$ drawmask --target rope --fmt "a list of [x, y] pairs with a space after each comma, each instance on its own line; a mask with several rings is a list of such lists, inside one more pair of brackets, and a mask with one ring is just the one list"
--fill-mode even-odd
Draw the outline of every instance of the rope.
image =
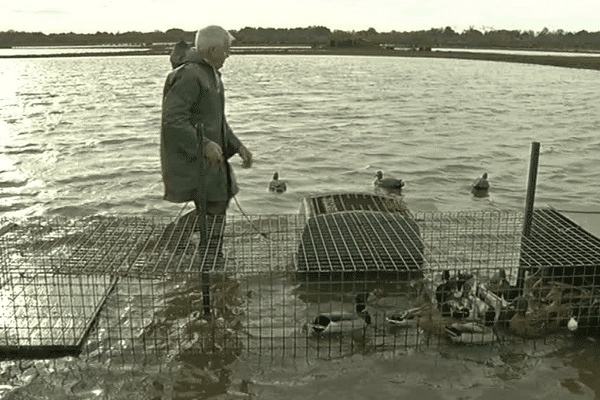
[[183, 206], [175, 218], [175, 222], [176, 221], [180, 218], [183, 213], [183, 211], [188, 207], [186, 206], [190, 203], [189, 202], [188, 200]]
[[237, 199], [237, 196], [233, 196], [238, 208], [242, 214], [247, 220], [250, 224], [254, 230], [266, 239], [271, 240], [267, 235], [259, 230], [250, 219], [246, 213], [243, 210]]
[[[244, 211], [241, 206], [237, 198], [237, 196], [233, 196], [233, 198], [238, 208], [242, 214], [246, 219], [253, 229], [263, 237], [266, 239], [271, 240], [267, 235], [267, 234], [260, 231], [254, 224], [249, 217]], [[174, 220], [178, 220], [181, 216], [186, 208], [189, 202], [188, 200], [183, 206]]]

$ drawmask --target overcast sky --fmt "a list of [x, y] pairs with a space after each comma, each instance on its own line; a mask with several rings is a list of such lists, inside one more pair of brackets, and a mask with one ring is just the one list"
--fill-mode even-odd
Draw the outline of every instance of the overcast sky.
[[231, 30], [238, 30], [245, 27], [282, 28], [306, 27], [317, 25], [344, 31], [375, 29], [379, 32], [424, 30], [449, 26], [459, 33], [470, 27], [480, 30], [495, 29], [533, 30], [537, 32], [546, 27], [552, 30], [562, 29], [567, 32], [586, 30], [592, 32], [600, 31], [600, 0], [418, 0], [194, 0], [91, 0], [83, 1], [61, 0], [0, 0], [0, 31], [12, 30], [51, 33], [75, 32], [79, 33], [140, 31], [145, 32], [178, 28], [190, 31], [209, 24], [217, 24]]

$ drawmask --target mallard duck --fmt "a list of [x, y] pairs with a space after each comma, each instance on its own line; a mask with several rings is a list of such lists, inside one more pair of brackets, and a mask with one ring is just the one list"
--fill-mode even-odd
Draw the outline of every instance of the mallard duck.
[[386, 317], [386, 321], [392, 325], [397, 326], [413, 326], [417, 324], [418, 319], [423, 311], [425, 307], [415, 307], [417, 308], [412, 308], [405, 311], [401, 313], [392, 315]]
[[287, 190], [287, 187], [285, 182], [279, 180], [279, 176], [278, 172], [274, 172], [272, 180], [269, 185], [269, 190], [270, 192], [283, 193]]
[[450, 317], [442, 317], [438, 315], [432, 314], [429, 318], [425, 317], [419, 319], [419, 327], [426, 336], [435, 336], [447, 339], [455, 343], [476, 344], [481, 344], [488, 343], [496, 339], [493, 327], [485, 326], [483, 320], [475, 320], [469, 321], [462, 319], [458, 320]]
[[481, 178], [476, 179], [471, 186], [472, 190], [488, 190], [490, 187], [490, 185], [487, 179], [488, 179], [488, 174], [487, 172], [483, 174]]
[[506, 273], [504, 269], [500, 269], [496, 275], [491, 278], [487, 288], [490, 292], [503, 299], [510, 302], [516, 298], [519, 294], [519, 289], [516, 287], [510, 285], [506, 278]]
[[515, 299], [513, 303], [515, 307], [516, 314], [509, 320], [509, 329], [515, 334], [524, 338], [538, 338], [546, 335], [558, 329], [560, 321], [564, 317], [559, 310], [555, 310], [551, 307], [546, 307], [527, 313], [529, 306], [528, 300], [524, 296], [520, 296]]
[[371, 317], [366, 308], [366, 302], [368, 294], [359, 293], [355, 298], [355, 303], [354, 312], [350, 313], [324, 313], [320, 314], [314, 319], [312, 323], [308, 324], [309, 332], [315, 334], [340, 334], [356, 332], [365, 328], [371, 324]]
[[450, 271], [445, 269], [442, 273], [442, 283], [436, 287], [436, 300], [439, 306], [444, 303], [452, 297], [455, 291], [456, 287], [456, 283], [450, 280]]
[[445, 327], [445, 332], [448, 338], [455, 343], [476, 344], [482, 344], [491, 342], [496, 339], [493, 329], [489, 328], [478, 322], [467, 322], [465, 323], [453, 323]]
[[383, 179], [383, 175], [382, 171], [377, 171], [376, 175], [376, 179], [374, 182], [374, 186], [389, 189], [400, 189], [404, 186], [404, 182], [400, 179], [391, 178], [387, 178]]
[[439, 309], [442, 313], [442, 316], [452, 316], [458, 318], [463, 318], [468, 317], [470, 313], [469, 310], [461, 306], [461, 299], [465, 293], [465, 285], [468, 280], [472, 278], [472, 275], [457, 273], [459, 274], [451, 279], [449, 270], [444, 270], [442, 274], [442, 283], [436, 287], [436, 299]]
[[504, 298], [500, 297], [494, 293], [487, 287], [483, 284], [479, 284], [476, 289], [476, 296], [490, 307], [484, 312], [484, 319], [487, 324], [493, 324], [499, 321], [502, 323], [507, 323], [510, 318], [515, 314], [513, 313], [507, 315], [506, 311], [509, 304]]

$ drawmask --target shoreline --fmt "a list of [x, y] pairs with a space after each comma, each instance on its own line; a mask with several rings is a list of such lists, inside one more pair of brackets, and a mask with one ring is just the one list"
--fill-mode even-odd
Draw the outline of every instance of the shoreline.
[[[477, 52], [451, 51], [423, 51], [397, 50], [374, 48], [344, 48], [312, 49], [275, 49], [245, 50], [241, 48], [236, 48], [231, 55], [246, 55], [250, 54], [263, 55], [304, 55], [325, 56], [329, 55], [346, 56], [372, 56], [395, 57], [441, 58], [520, 63], [581, 69], [600, 70], [600, 56], [584, 56], [524, 55]], [[170, 51], [149, 49], [147, 52], [139, 51], [101, 52], [75, 53], [48, 54], [10, 55], [0, 55], [0, 59], [54, 58], [83, 57], [141, 56], [160, 55], [169, 56]]]

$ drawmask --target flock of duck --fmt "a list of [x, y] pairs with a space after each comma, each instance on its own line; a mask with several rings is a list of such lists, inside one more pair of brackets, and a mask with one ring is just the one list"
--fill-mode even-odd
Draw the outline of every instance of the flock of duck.
[[[456, 273], [453, 277], [448, 269], [442, 272], [440, 284], [436, 286], [435, 292], [422, 294], [417, 306], [403, 310], [393, 310], [382, 308], [381, 297], [376, 291], [367, 293], [361, 292], [354, 296], [354, 308], [352, 312], [320, 313], [306, 325], [312, 335], [353, 333], [362, 331], [382, 321], [390, 327], [413, 327], [421, 330], [426, 334], [444, 337], [455, 343], [485, 344], [498, 340], [502, 333], [528, 339], [541, 338], [565, 328], [572, 332], [578, 329], [577, 315], [572, 301], [566, 301], [565, 293], [573, 288], [553, 282], [550, 289], [527, 290], [523, 292], [509, 283], [504, 270], [499, 270], [492, 278], [481, 281], [472, 274]], [[539, 295], [540, 290], [545, 292], [543, 296]]]
[[[453, 277], [448, 269], [441, 274], [441, 282], [436, 288], [434, 293], [425, 295], [417, 306], [396, 312], [388, 310], [383, 311], [385, 324], [395, 327], [417, 327], [427, 333], [445, 337], [456, 343], [487, 343], [496, 340], [499, 330], [503, 329], [524, 339], [539, 338], [563, 328], [573, 331], [577, 330], [578, 324], [575, 311], [569, 302], [558, 301], [550, 296], [545, 302], [538, 301], [533, 290], [523, 291], [509, 284], [504, 270], [500, 270], [490, 279], [483, 281], [472, 274], [456, 273]], [[362, 331], [381, 319], [375, 315], [382, 314], [377, 304], [381, 296], [360, 292], [354, 298], [354, 306], [352, 312], [338, 312], [320, 313], [305, 325], [307, 329], [313, 335], [339, 334]], [[376, 171], [374, 187], [399, 192], [405, 185], [403, 180], [389, 177], [383, 178], [383, 171]], [[490, 186], [487, 172], [470, 184], [471, 192], [477, 197], [487, 197]], [[268, 188], [270, 192], [283, 193], [287, 190], [286, 182], [279, 179], [279, 173], [275, 172]], [[555, 284], [554, 296], [560, 296], [560, 290], [567, 290], [564, 286], [557, 289]]]
[[[390, 178], [383, 178], [383, 172], [378, 170], [375, 176], [374, 186], [380, 188], [392, 191], [400, 191], [405, 185], [402, 179]], [[489, 174], [485, 173], [481, 177], [477, 179], [472, 183], [471, 188], [472, 193], [477, 197], [487, 197], [490, 185], [487, 179]], [[287, 188], [286, 182], [279, 179], [279, 172], [274, 172], [271, 182], [269, 184], [268, 188], [270, 192], [281, 193], [286, 192]]]
[[498, 333], [498, 328], [524, 339], [540, 338], [555, 332], [563, 327], [575, 332], [578, 326], [573, 303], [541, 303], [539, 297], [531, 291], [527, 290], [522, 291], [508, 282], [505, 271], [501, 269], [486, 282], [481, 282], [472, 274], [457, 273], [453, 278], [447, 270], [442, 273], [442, 283], [437, 286], [435, 294], [436, 303], [442, 318], [449, 318], [451, 322], [442, 319], [443, 331], [454, 342], [472, 342], [475, 334], [477, 339], [486, 342], [494, 341]]

